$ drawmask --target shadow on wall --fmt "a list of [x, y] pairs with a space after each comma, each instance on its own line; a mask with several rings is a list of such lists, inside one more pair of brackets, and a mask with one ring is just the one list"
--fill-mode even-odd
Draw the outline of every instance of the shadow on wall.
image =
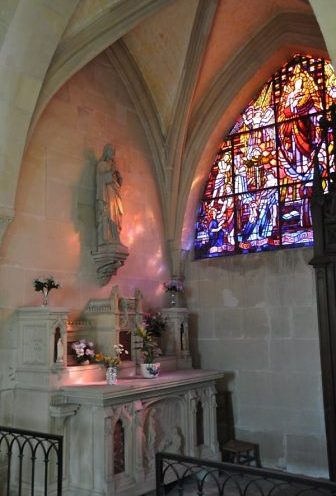
[[228, 390], [228, 384], [232, 381], [234, 377], [234, 373], [225, 373], [224, 377], [216, 382], [216, 388], [217, 392], [216, 396], [217, 406], [217, 425], [218, 441], [220, 446], [230, 439], [235, 439], [235, 430], [233, 409], [232, 396], [232, 392]]
[[[231, 391], [229, 389], [233, 382], [235, 377], [234, 372], [223, 372], [223, 378], [216, 381], [217, 421], [217, 433], [219, 445], [221, 446], [230, 439], [235, 439], [235, 430], [233, 410], [232, 395]], [[189, 342], [193, 368], [201, 368], [201, 359], [198, 346], [198, 315], [195, 313], [190, 313], [189, 318]]]
[[198, 346], [198, 315], [195, 313], [189, 313], [189, 343], [190, 351], [192, 359], [192, 364], [193, 368], [201, 368], [201, 359]]
[[93, 150], [89, 149], [84, 152], [84, 165], [77, 186], [74, 187], [72, 209], [72, 218], [76, 232], [79, 232], [80, 256], [78, 271], [79, 273], [86, 274], [91, 282], [96, 282], [96, 276], [94, 262], [90, 252], [96, 249], [97, 242], [96, 237], [95, 212], [95, 172], [97, 160]]

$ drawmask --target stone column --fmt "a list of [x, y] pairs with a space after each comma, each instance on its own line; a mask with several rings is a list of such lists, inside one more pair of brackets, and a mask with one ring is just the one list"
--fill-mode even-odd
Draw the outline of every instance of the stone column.
[[161, 312], [167, 323], [167, 328], [163, 336], [163, 351], [166, 356], [172, 355], [176, 356], [177, 362], [177, 368], [187, 368], [191, 367], [191, 360], [189, 348], [189, 336], [188, 321], [189, 313], [187, 308], [179, 308], [175, 307], [173, 308], [164, 308]]
[[324, 193], [318, 155], [321, 145], [326, 141], [334, 143], [334, 164], [336, 159], [335, 145], [336, 141], [336, 107], [333, 103], [331, 107], [331, 120], [321, 120], [320, 125], [322, 129], [322, 139], [315, 152], [314, 163], [315, 163], [314, 172], [313, 197], [311, 206], [313, 219], [314, 243], [314, 256], [310, 263], [315, 269], [317, 304], [318, 313], [320, 348], [324, 405], [329, 470], [330, 480], [336, 480], [336, 308], [335, 304], [336, 298], [336, 172], [331, 173], [329, 177], [328, 193]]

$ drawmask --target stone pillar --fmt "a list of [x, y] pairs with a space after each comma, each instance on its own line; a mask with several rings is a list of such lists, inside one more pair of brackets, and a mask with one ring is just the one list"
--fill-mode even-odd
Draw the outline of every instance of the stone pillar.
[[334, 164], [336, 159], [335, 145], [336, 141], [336, 105], [331, 105], [331, 120], [321, 120], [320, 125], [323, 132], [321, 141], [315, 152], [314, 183], [313, 190], [312, 207], [314, 239], [314, 256], [310, 263], [315, 269], [317, 304], [318, 313], [320, 348], [324, 405], [330, 480], [336, 480], [336, 307], [335, 303], [336, 299], [336, 172], [331, 173], [328, 178], [328, 193], [324, 193], [321, 173], [318, 158], [318, 153], [324, 141], [333, 142], [334, 154]]
[[171, 308], [164, 308], [161, 312], [167, 323], [167, 328], [163, 336], [163, 342], [162, 347], [165, 356], [176, 356], [177, 364], [177, 368], [186, 368], [191, 367], [191, 360], [189, 346], [189, 336], [188, 321], [189, 313], [187, 308], [182, 308], [175, 307]]
[[67, 333], [68, 310], [61, 308], [37, 307], [25, 307], [18, 310], [18, 361], [17, 366], [18, 384], [36, 386], [36, 375], [54, 373], [66, 367]]

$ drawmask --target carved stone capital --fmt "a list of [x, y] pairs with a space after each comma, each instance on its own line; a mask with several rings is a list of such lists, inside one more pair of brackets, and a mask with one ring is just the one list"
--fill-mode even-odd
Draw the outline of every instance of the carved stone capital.
[[123, 266], [129, 254], [128, 248], [120, 243], [117, 242], [109, 244], [103, 245], [98, 247], [97, 251], [91, 253], [95, 262], [97, 274], [98, 281], [101, 286], [106, 285], [114, 274], [116, 274], [118, 269]]
[[64, 425], [67, 419], [72, 416], [76, 415], [78, 410], [79, 410], [80, 406], [79, 404], [62, 404], [58, 405], [51, 405], [49, 408], [50, 415], [54, 420], [57, 433], [63, 434], [64, 430]]

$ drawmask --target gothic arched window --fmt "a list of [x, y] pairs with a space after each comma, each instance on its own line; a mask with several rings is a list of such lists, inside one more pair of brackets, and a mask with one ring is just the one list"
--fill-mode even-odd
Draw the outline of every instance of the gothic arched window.
[[[309, 245], [313, 244], [313, 237], [310, 200], [312, 194], [313, 164], [314, 151], [321, 140], [320, 118], [328, 115], [327, 109], [336, 101], [336, 78], [330, 62], [320, 58], [297, 55], [272, 76], [259, 93], [247, 106], [221, 145], [211, 169], [198, 213], [195, 238], [195, 258], [203, 258]], [[322, 173], [324, 190], [326, 189], [329, 174], [334, 170], [332, 133], [319, 150], [319, 162]]]

